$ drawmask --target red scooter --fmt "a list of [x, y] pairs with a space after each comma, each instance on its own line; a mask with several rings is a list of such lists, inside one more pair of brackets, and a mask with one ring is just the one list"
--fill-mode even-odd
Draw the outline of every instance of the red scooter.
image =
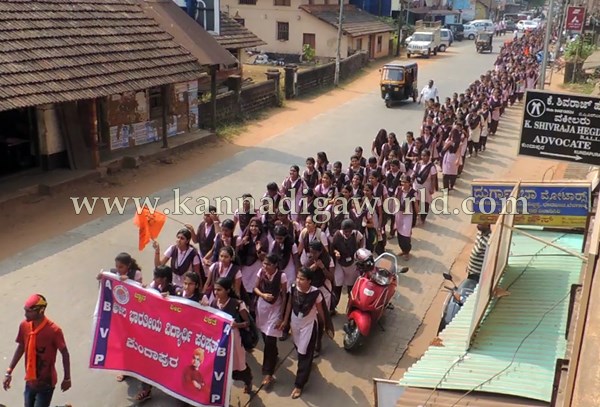
[[355, 263], [361, 274], [352, 289], [348, 302], [347, 311], [348, 321], [344, 326], [345, 335], [343, 341], [344, 349], [351, 351], [361, 346], [364, 340], [370, 333], [373, 323], [378, 323], [386, 309], [393, 308], [391, 301], [394, 295], [399, 275], [407, 272], [410, 268], [406, 267], [398, 269], [396, 257], [390, 253], [384, 253], [375, 259], [369, 250], [360, 248], [355, 255]]

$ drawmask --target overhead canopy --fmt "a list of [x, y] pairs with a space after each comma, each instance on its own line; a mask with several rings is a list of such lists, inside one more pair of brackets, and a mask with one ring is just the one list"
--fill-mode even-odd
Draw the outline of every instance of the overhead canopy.
[[129, 0], [1, 0], [0, 5], [0, 111], [23, 107], [95, 98], [167, 84], [192, 80], [202, 76], [203, 69], [194, 56], [180, 46], [153, 20], [148, 17], [137, 4]]
[[171, 0], [138, 0], [145, 14], [159, 23], [161, 28], [174, 37], [175, 41], [191, 53], [201, 65], [218, 65], [226, 67], [238, 64], [237, 59], [228, 51], [219, 44], [215, 38], [193, 19], [181, 8]]

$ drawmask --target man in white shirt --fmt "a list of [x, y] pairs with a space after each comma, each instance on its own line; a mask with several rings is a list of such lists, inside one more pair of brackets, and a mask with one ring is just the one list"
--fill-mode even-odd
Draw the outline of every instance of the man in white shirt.
[[426, 104], [430, 99], [434, 99], [438, 104], [439, 102], [439, 98], [438, 91], [437, 87], [434, 86], [434, 81], [430, 80], [427, 86], [424, 87], [420, 93], [419, 102], [420, 104], [424, 97]]

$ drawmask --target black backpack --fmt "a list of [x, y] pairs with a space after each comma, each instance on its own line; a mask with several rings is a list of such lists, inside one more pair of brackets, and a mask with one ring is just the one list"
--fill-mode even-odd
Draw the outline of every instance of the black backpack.
[[[248, 312], [249, 322], [249, 326], [246, 328], [240, 328], [239, 331], [243, 347], [244, 347], [246, 351], [252, 351], [257, 345], [259, 340], [260, 334], [254, 319]], [[239, 323], [243, 323], [244, 322], [239, 311], [239, 304], [237, 310], [235, 321]]]

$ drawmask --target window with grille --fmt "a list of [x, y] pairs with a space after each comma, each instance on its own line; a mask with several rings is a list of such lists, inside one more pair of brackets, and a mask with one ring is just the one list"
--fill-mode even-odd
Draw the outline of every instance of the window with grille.
[[288, 41], [289, 39], [289, 23], [287, 22], [277, 22], [277, 40], [282, 41]]
[[239, 0], [239, 4], [244, 5], [256, 5], [257, 1], [258, 0]]
[[377, 52], [381, 52], [382, 50], [382, 42], [383, 38], [382, 36], [378, 36], [377, 39]]
[[274, 6], [291, 6], [291, 0], [274, 0]]

